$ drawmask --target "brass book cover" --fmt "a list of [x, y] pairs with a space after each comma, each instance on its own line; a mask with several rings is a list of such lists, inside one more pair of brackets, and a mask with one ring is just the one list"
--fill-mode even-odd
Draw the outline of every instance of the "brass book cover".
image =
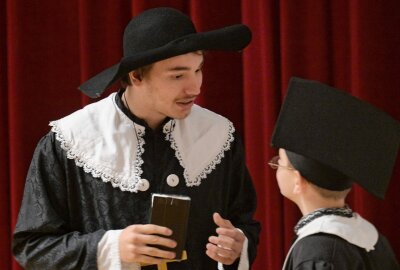
[[152, 203], [151, 208], [150, 223], [153, 224], [166, 227], [172, 230], [173, 234], [169, 237], [177, 242], [177, 246], [174, 248], [161, 247], [159, 245], [158, 248], [175, 252], [176, 254], [175, 259], [182, 259], [182, 253], [185, 247], [190, 206], [190, 197], [180, 195], [160, 194], [156, 194], [152, 194]]

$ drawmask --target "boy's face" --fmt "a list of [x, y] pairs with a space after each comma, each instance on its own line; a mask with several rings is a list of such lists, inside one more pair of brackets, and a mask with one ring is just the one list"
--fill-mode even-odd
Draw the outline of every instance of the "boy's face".
[[144, 98], [143, 102], [147, 105], [142, 107], [146, 110], [145, 115], [149, 116], [153, 119], [157, 119], [161, 120], [168, 116], [172, 118], [179, 119], [185, 118], [190, 112], [196, 98], [200, 93], [202, 82], [203, 53], [200, 51], [198, 52], [193, 52], [173, 57], [154, 63], [152, 67], [149, 71], [143, 78], [141, 82], [141, 87], [143, 88]]
[[283, 167], [278, 167], [277, 171], [276, 172], [276, 176], [279, 188], [282, 195], [290, 199], [293, 193], [294, 183], [294, 170], [289, 169], [286, 167], [292, 167], [284, 149], [280, 148], [279, 151], [279, 158], [278, 163]]

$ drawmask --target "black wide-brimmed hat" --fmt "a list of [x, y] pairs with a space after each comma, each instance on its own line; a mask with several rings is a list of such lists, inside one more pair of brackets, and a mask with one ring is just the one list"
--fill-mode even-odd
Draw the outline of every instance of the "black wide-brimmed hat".
[[123, 40], [123, 57], [120, 62], [96, 75], [81, 85], [79, 89], [89, 96], [94, 98], [100, 96], [102, 92], [123, 76], [133, 70], [167, 58], [199, 50], [227, 50], [236, 51], [241, 50], [248, 45], [251, 40], [251, 32], [249, 28], [242, 24], [237, 24], [206, 32], [197, 32], [190, 18], [183, 13], [175, 9], [166, 7], [160, 7], [147, 10], [133, 18], [125, 28]]
[[400, 123], [384, 112], [367, 103], [352, 96], [346, 92], [315, 81], [307, 80], [293, 77], [290, 82], [287, 93], [278, 118], [272, 138], [272, 146], [285, 149], [292, 165], [308, 180], [318, 186], [331, 190], [343, 190], [350, 187], [352, 183], [356, 182], [366, 190], [379, 198], [383, 198], [390, 180], [395, 162], [400, 142]]

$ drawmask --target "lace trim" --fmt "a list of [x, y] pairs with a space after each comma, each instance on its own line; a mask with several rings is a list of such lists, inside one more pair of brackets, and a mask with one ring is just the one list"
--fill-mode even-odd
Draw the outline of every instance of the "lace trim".
[[163, 133], [167, 135], [166, 136], [165, 139], [169, 141], [172, 139], [172, 135], [171, 134], [172, 132], [175, 128], [175, 123], [176, 123], [174, 119], [171, 119], [169, 122], [171, 124], [168, 124], [168, 122], [163, 126]]
[[94, 164], [89, 159], [85, 157], [84, 153], [74, 150], [72, 146], [72, 142], [65, 139], [60, 129], [57, 124], [57, 121], [53, 121], [48, 124], [52, 127], [51, 131], [55, 133], [56, 137], [56, 140], [60, 142], [61, 148], [66, 151], [68, 159], [73, 159], [78, 167], [82, 167], [85, 172], [91, 174], [95, 178], [101, 178], [103, 182], [110, 182], [114, 188], [118, 187], [123, 191], [138, 192], [140, 184], [141, 175], [143, 172], [140, 166], [143, 164], [143, 160], [141, 156], [144, 151], [144, 146], [145, 142], [143, 138], [145, 132], [141, 128], [137, 129], [138, 141], [137, 150], [137, 154], [136, 158], [134, 162], [134, 174], [133, 179], [129, 177], [125, 177], [115, 173], [110, 169], [106, 167], [102, 166], [98, 164]]
[[143, 154], [145, 150], [144, 149], [145, 139], [144, 141], [143, 137], [145, 134], [145, 130], [141, 128], [136, 129], [136, 125], [133, 121], [133, 125], [137, 136], [138, 144], [137, 142], [136, 158], [134, 162], [134, 174], [135, 180], [136, 186], [135, 184], [136, 191], [133, 192], [137, 192], [137, 191], [141, 184], [141, 176], [143, 172], [142, 168], [141, 167], [144, 162], [142, 158], [142, 154]]
[[163, 131], [166, 135], [165, 139], [171, 143], [171, 148], [175, 151], [175, 155], [184, 170], [184, 176], [186, 183], [188, 187], [197, 186], [201, 185], [201, 179], [203, 179], [215, 169], [217, 164], [221, 163], [221, 161], [225, 156], [224, 152], [230, 150], [231, 143], [235, 140], [233, 134], [235, 130], [234, 126], [233, 126], [232, 122], [229, 122], [228, 131], [228, 137], [222, 148], [216, 157], [210, 162], [208, 166], [204, 168], [200, 174], [195, 177], [195, 179], [190, 179], [187, 169], [185, 168], [183, 160], [178, 148], [175, 140], [172, 135], [172, 131], [174, 130], [175, 126], [175, 120], [170, 120], [173, 122], [169, 125], [164, 125]]
[[326, 215], [335, 215], [349, 218], [353, 217], [353, 211], [346, 205], [345, 207], [339, 208], [324, 208], [318, 209], [301, 218], [298, 222], [294, 228], [295, 233], [298, 234], [298, 231], [306, 225], [317, 218]]

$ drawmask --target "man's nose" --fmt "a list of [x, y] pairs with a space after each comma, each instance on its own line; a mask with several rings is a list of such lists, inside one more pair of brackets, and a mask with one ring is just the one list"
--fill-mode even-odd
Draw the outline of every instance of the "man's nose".
[[186, 92], [188, 95], [192, 95], [194, 96], [199, 95], [201, 91], [202, 79], [200, 78], [193, 78], [188, 84], [186, 88]]

